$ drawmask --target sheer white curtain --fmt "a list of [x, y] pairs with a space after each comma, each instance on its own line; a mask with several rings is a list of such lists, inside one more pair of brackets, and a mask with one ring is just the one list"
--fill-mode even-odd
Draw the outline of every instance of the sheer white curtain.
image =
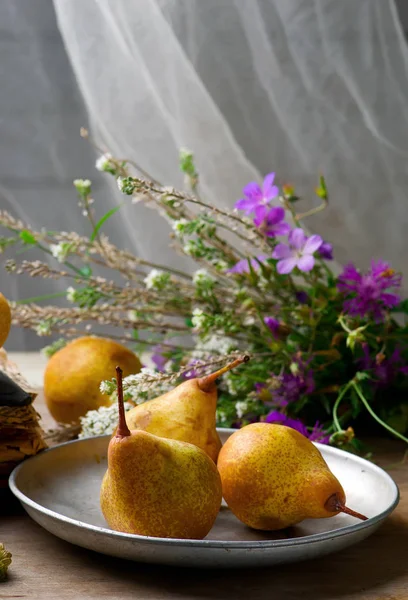
[[[59, 26], [96, 134], [113, 152], [130, 157], [165, 184], [183, 185], [178, 170], [178, 148], [186, 146], [194, 151], [201, 176], [202, 193], [217, 204], [231, 206], [247, 182], [274, 169], [281, 181], [292, 181], [303, 195], [311, 198], [319, 172], [325, 174], [331, 194], [330, 209], [309, 221], [309, 226], [334, 243], [338, 261], [354, 260], [364, 268], [372, 256], [390, 259], [395, 267], [406, 271], [408, 208], [408, 53], [394, 2], [381, 0], [178, 0], [54, 0]], [[148, 224], [137, 206], [132, 219], [124, 212], [122, 225], [132, 236], [135, 248], [145, 255], [171, 260], [166, 250], [167, 239], [157, 247], [156, 218], [150, 215]]]

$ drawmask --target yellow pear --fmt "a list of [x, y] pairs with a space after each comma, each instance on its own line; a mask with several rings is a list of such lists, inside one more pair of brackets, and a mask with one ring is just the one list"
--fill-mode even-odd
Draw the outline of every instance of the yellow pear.
[[319, 450], [304, 436], [292, 428], [277, 424], [255, 423], [246, 426], [234, 433], [226, 442], [220, 452], [217, 465], [221, 476], [224, 499], [235, 516], [245, 524], [255, 529], [266, 530], [279, 530], [296, 524], [307, 518], [320, 518], [331, 517], [341, 512], [345, 512], [363, 520], [367, 518], [345, 506], [346, 498], [342, 486], [330, 470]]
[[221, 447], [221, 442], [216, 429], [216, 416], [217, 396], [216, 379], [226, 372], [248, 360], [248, 356], [238, 358], [223, 368], [207, 376], [187, 380], [172, 390], [153, 400], [148, 401], [131, 409], [126, 414], [126, 420], [130, 429], [140, 429], [165, 438], [169, 438], [194, 444], [206, 452], [215, 462]]
[[119, 422], [116, 434], [111, 438], [108, 449], [108, 468], [101, 484], [100, 499], [102, 512], [109, 526], [114, 530], [134, 534], [164, 538], [203, 539], [212, 527], [219, 511], [222, 497], [221, 480], [215, 464], [206, 453], [194, 445], [157, 436], [141, 430], [130, 431], [126, 423], [123, 403], [122, 380], [122, 370], [117, 366]]
[[9, 334], [10, 329], [11, 325], [11, 312], [9, 304], [5, 297], [0, 293], [0, 348], [3, 346]]
[[125, 375], [139, 373], [141, 366], [140, 362], [135, 354], [122, 345], [108, 339], [89, 336], [76, 339], [71, 342], [52, 356], [47, 364], [44, 377], [44, 393], [47, 406], [51, 414], [57, 422], [66, 423], [78, 423], [80, 417], [84, 415], [89, 411], [111, 403], [108, 397], [100, 393], [99, 388], [101, 381], [115, 377], [115, 367], [118, 362], [122, 364]]

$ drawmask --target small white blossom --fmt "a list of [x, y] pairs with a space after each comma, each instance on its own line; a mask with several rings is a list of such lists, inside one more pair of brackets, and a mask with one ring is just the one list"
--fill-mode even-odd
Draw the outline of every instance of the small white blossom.
[[214, 261], [214, 265], [217, 270], [217, 271], [225, 273], [224, 272], [228, 269], [228, 265], [229, 266], [227, 262], [221, 259]]
[[217, 422], [221, 423], [221, 424], [226, 422], [227, 420], [227, 415], [224, 410], [218, 409], [217, 408], [216, 414], [216, 418]]
[[163, 369], [165, 373], [171, 373], [173, 370], [173, 362], [171, 359], [164, 364]]
[[120, 175], [116, 180], [119, 191], [123, 191], [124, 182], [122, 177]]
[[76, 302], [76, 289], [71, 286], [67, 288], [66, 293], [66, 297], [68, 301], [72, 303]]
[[38, 336], [42, 337], [43, 336], [47, 336], [51, 334], [51, 323], [48, 319], [43, 321], [39, 322], [35, 328], [35, 330]]
[[224, 382], [227, 386], [228, 392], [231, 396], [235, 396], [238, 394], [238, 390], [236, 387], [236, 383], [233, 378], [231, 378], [230, 374], [226, 374], [226, 375], [223, 380]]
[[50, 244], [49, 248], [54, 258], [56, 258], [58, 262], [63, 263], [66, 259], [72, 247], [70, 243], [64, 242], [60, 242], [62, 243], [54, 244]]
[[114, 392], [115, 388], [115, 384], [114, 381], [105, 380], [100, 383], [99, 389], [102, 394], [106, 395], [110, 395]]
[[80, 196], [88, 196], [91, 192], [91, 187], [92, 183], [91, 180], [87, 179], [76, 179], [72, 182]]
[[183, 245], [183, 249], [184, 253], [190, 256], [194, 256], [194, 255], [196, 252], [196, 247], [195, 243], [191, 240], [188, 240], [184, 246]]
[[180, 238], [185, 232], [186, 225], [188, 225], [188, 221], [184, 218], [175, 221], [173, 221], [172, 226], [174, 232], [175, 232], [176, 236]]
[[195, 284], [200, 286], [209, 285], [213, 284], [216, 280], [210, 275], [206, 269], [198, 269], [193, 275], [193, 281]]
[[248, 410], [248, 403], [245, 401], [237, 401], [235, 405], [237, 416], [240, 420]]
[[96, 160], [95, 166], [97, 170], [101, 171], [105, 171], [111, 167], [110, 161], [112, 157], [110, 153], [106, 153], [102, 155]]
[[170, 281], [170, 276], [169, 274], [157, 269], [152, 269], [149, 273], [144, 279], [145, 284], [147, 289], [153, 289], [158, 291], [163, 290]]
[[243, 320], [243, 322], [242, 322], [244, 326], [249, 326], [254, 324], [255, 323], [255, 319], [253, 316], [249, 315], [247, 315]]
[[193, 309], [192, 318], [192, 323], [195, 329], [199, 330], [203, 328], [207, 319], [205, 314], [202, 309], [198, 308]]

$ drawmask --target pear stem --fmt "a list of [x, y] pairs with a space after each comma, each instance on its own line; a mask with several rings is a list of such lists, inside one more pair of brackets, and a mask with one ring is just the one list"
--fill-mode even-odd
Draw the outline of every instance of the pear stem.
[[116, 366], [117, 391], [118, 399], [118, 404], [119, 420], [117, 429], [116, 433], [116, 437], [122, 438], [130, 436], [131, 434], [126, 422], [124, 406], [123, 391], [122, 379], [123, 373], [122, 369], [118, 366]]
[[197, 379], [197, 383], [199, 388], [203, 391], [209, 393], [214, 390], [216, 379], [225, 373], [229, 371], [237, 366], [250, 360], [250, 356], [244, 355], [239, 357], [232, 362], [215, 372], [206, 376]]
[[337, 494], [333, 494], [333, 495], [329, 497], [325, 504], [325, 508], [330, 512], [342, 512], [349, 515], [364, 521], [369, 519], [366, 516], [344, 505], [344, 504], [340, 499]]

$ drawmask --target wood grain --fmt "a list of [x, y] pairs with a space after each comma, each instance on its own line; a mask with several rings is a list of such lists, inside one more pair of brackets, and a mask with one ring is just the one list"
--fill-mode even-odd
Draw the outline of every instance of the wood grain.
[[[379, 530], [368, 539], [340, 553], [320, 559], [299, 564], [259, 570], [242, 570], [236, 571], [183, 569], [139, 564], [108, 557], [76, 547], [49, 534], [27, 516], [19, 505], [14, 503], [0, 509], [0, 539], [14, 555], [7, 582], [0, 585], [0, 599], [21, 598], [48, 600], [134, 599], [143, 600], [203, 600], [209, 598], [228, 600], [281, 600], [335, 600], [406, 600], [408, 596], [408, 465], [389, 466], [402, 460], [403, 446], [396, 442], [382, 441], [378, 460], [390, 473], [400, 487], [401, 501], [396, 511]], [[36, 409], [45, 416], [45, 408], [41, 396], [36, 401]], [[46, 416], [47, 426], [51, 424]]]

